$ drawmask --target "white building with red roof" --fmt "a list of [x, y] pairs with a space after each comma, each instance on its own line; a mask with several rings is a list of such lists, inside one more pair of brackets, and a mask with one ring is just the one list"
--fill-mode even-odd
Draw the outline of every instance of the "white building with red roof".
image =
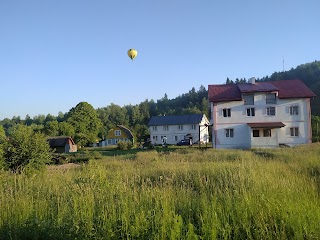
[[213, 148], [238, 148], [242, 149], [255, 148], [268, 148], [277, 147], [282, 145], [291, 146], [308, 143], [311, 143], [312, 132], [311, 131], [311, 116], [310, 99], [316, 96], [301, 80], [285, 80], [266, 82], [256, 82], [253, 77], [248, 83], [236, 84], [208, 85], [208, 96], [211, 108], [212, 136]]

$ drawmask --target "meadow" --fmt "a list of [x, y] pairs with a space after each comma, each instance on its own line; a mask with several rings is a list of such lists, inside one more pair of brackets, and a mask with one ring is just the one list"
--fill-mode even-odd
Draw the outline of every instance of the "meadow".
[[0, 239], [157, 239], [320, 239], [320, 143], [292, 148], [240, 150], [200, 150], [195, 147], [163, 151], [147, 150], [124, 153], [117, 156], [105, 155], [98, 159], [92, 159], [87, 162], [69, 167], [49, 167], [46, 171], [31, 175], [0, 172]]

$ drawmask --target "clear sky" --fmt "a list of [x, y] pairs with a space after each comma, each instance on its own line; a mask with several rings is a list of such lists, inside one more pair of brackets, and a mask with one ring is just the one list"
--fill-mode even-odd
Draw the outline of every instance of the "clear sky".
[[[65, 113], [82, 101], [88, 102], [95, 108], [104, 107], [113, 103], [121, 106], [140, 103], [146, 99], [160, 100], [165, 94], [171, 99], [189, 91], [193, 86], [197, 91], [202, 84], [207, 88], [208, 84], [224, 84], [226, 79], [262, 77], [283, 69], [288, 70], [304, 63], [320, 60], [320, 0], [270, 0], [266, 1], [254, 0], [157, 0], [134, 0], [129, 1], [119, 0], [0, 0], [0, 120], [7, 117], [20, 116], [23, 120], [28, 113], [31, 117], [41, 114], [51, 114], [57, 116], [59, 111]], [[133, 62], [127, 57], [127, 50], [131, 48], [137, 49], [138, 55]]]

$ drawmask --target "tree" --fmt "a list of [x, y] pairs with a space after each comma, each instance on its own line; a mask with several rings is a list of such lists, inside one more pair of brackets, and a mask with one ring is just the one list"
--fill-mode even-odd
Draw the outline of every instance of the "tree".
[[[109, 117], [109, 121], [112, 123], [113, 127], [115, 125], [128, 125], [129, 121], [129, 118], [127, 114], [127, 110], [124, 106], [123, 108], [118, 105], [112, 103], [109, 107], [108, 105], [109, 114], [108, 119]], [[112, 127], [111, 125], [110, 127]]]
[[69, 111], [68, 116], [67, 122], [73, 126], [75, 130], [75, 134], [74, 138], [76, 142], [79, 146], [87, 146], [92, 143], [96, 141], [101, 124], [101, 120], [98, 117], [97, 113], [93, 107], [89, 103], [85, 102], [81, 102]]
[[75, 134], [75, 130], [73, 126], [70, 123], [66, 122], [59, 122], [58, 127], [59, 134], [57, 135], [62, 136], [69, 136], [74, 138]]
[[59, 124], [57, 120], [54, 120], [46, 122], [44, 129], [46, 134], [46, 135], [51, 136], [58, 136], [59, 134]]
[[5, 131], [2, 125], [0, 125], [0, 169], [4, 167], [4, 145], [6, 141], [6, 136]]
[[46, 139], [46, 136], [41, 133], [35, 133], [32, 128], [27, 126], [18, 124], [13, 127], [9, 140], [5, 141], [4, 156], [4, 168], [16, 172], [28, 171], [33, 170], [40, 170], [44, 168], [46, 164], [51, 161], [51, 152], [50, 147]]

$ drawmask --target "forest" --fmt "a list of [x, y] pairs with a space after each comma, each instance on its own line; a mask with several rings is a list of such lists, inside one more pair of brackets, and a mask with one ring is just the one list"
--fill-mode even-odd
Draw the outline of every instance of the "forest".
[[[104, 138], [108, 130], [119, 124], [127, 126], [131, 129], [138, 140], [149, 134], [147, 125], [151, 116], [164, 115], [173, 115], [193, 113], [203, 113], [209, 117], [210, 113], [207, 90], [202, 84], [198, 90], [193, 87], [189, 92], [184, 93], [173, 99], [168, 99], [166, 92], [163, 97], [155, 101], [147, 99], [139, 104], [120, 106], [113, 103], [102, 108], [94, 109], [88, 102], [81, 102], [67, 113], [59, 112], [58, 116], [40, 114], [32, 118], [28, 115], [23, 119], [19, 116], [15, 116], [11, 119], [6, 118], [0, 121], [0, 125], [2, 125], [7, 136], [9, 135], [15, 125], [22, 124], [31, 127], [35, 132], [39, 132], [49, 136], [72, 136], [78, 145], [83, 146], [88, 146], [92, 143]], [[274, 72], [273, 75], [255, 79], [258, 81], [269, 81], [293, 79], [300, 79], [318, 96], [320, 96], [320, 61], [300, 65], [287, 71], [279, 72]], [[320, 137], [319, 124], [320, 126], [320, 102], [319, 97], [311, 100], [312, 117], [313, 137], [313, 141], [319, 141]], [[248, 81], [244, 78], [237, 78], [234, 80], [227, 78], [225, 84], [246, 83]]]

